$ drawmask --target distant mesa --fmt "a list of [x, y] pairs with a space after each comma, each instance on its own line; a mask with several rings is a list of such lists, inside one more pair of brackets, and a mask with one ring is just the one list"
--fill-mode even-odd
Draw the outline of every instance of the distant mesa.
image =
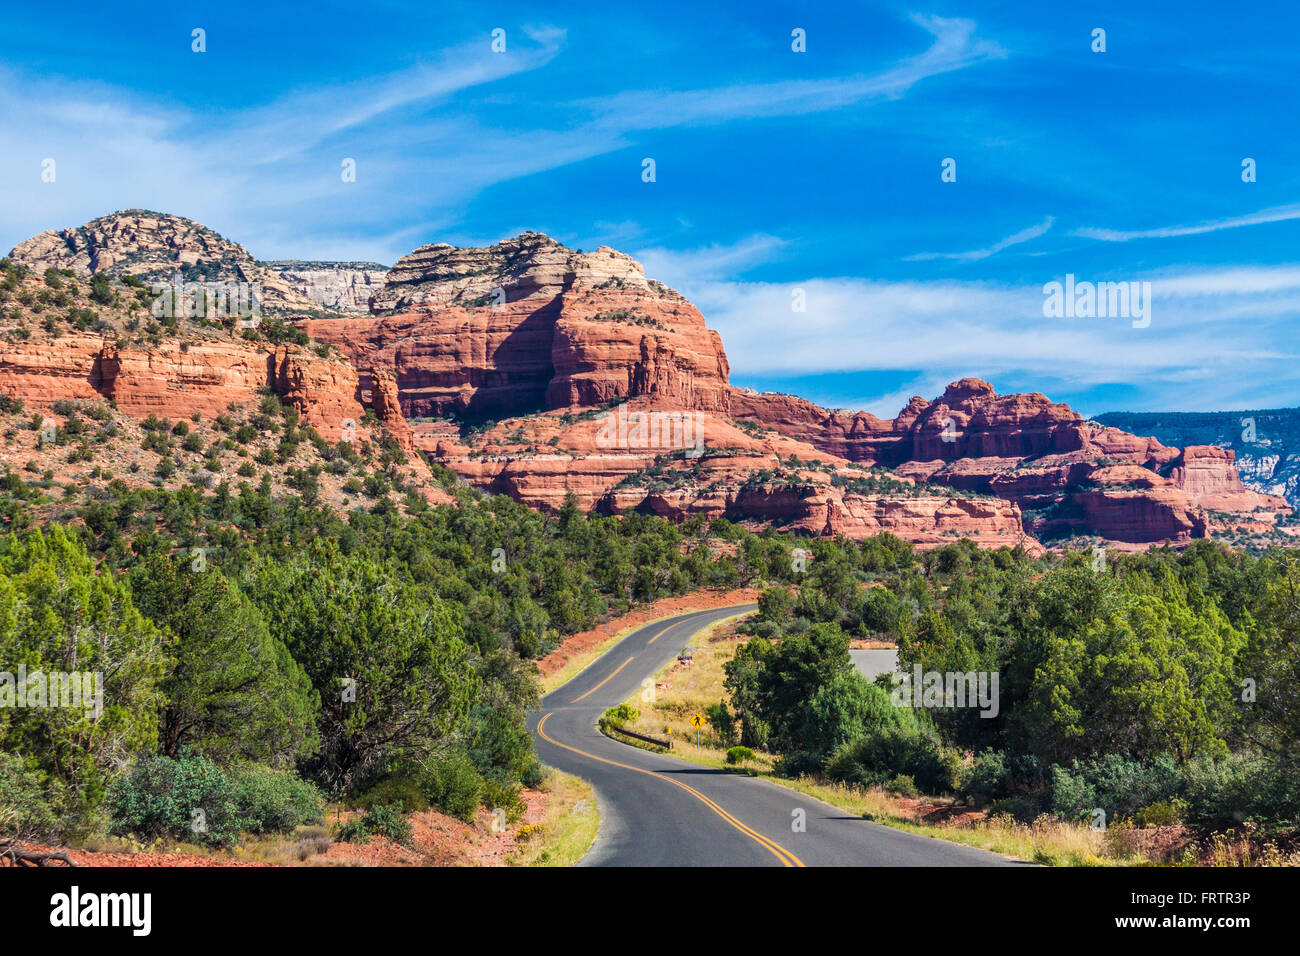
[[1236, 467], [1242, 481], [1248, 487], [1261, 493], [1284, 496], [1293, 507], [1300, 507], [1300, 408], [1281, 408], [1214, 412], [1115, 412], [1097, 416], [1098, 423], [1141, 435], [1151, 435], [1169, 446], [1213, 445], [1233, 452]]

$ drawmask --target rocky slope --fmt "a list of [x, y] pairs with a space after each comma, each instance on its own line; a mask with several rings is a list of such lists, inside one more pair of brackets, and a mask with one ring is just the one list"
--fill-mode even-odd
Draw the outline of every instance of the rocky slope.
[[651, 398], [641, 397], [611, 408], [565, 409], [505, 420], [461, 438], [449, 422], [416, 423], [414, 443], [474, 485], [548, 510], [557, 509], [571, 492], [582, 507], [608, 513], [643, 511], [679, 520], [701, 514], [758, 526], [770, 524], [815, 535], [841, 534], [858, 539], [888, 530], [925, 548], [967, 536], [987, 546], [1038, 546], [1024, 532], [1016, 503], [897, 478], [850, 462], [774, 432], [740, 426], [726, 416], [683, 410], [668, 411]]
[[1158, 412], [1146, 413], [1115, 412], [1097, 416], [1099, 422], [1137, 434], [1153, 436], [1162, 442], [1174, 445], [1213, 445], [1232, 451], [1241, 481], [1249, 488], [1262, 493], [1284, 496], [1293, 507], [1300, 507], [1300, 408], [1199, 413]]
[[260, 285], [262, 311], [280, 315], [309, 315], [321, 311], [321, 307], [274, 270], [256, 261], [245, 248], [186, 218], [143, 210], [127, 210], [94, 220], [80, 227], [44, 232], [15, 246], [8, 258], [39, 275], [49, 268], [68, 270], [82, 279], [101, 272], [117, 279], [130, 273], [148, 284], [240, 282]]
[[86, 487], [116, 478], [130, 485], [239, 483], [261, 475], [270, 485], [349, 507], [363, 491], [374, 500], [402, 489], [430, 502], [450, 501], [412, 445], [409, 425], [396, 405], [395, 388], [390, 389], [365, 405], [356, 368], [326, 346], [300, 344], [301, 334], [280, 325], [288, 340], [267, 340], [270, 323], [254, 331], [186, 318], [166, 327], [149, 321], [147, 290], [111, 284], [112, 302], [91, 298], [89, 285], [60, 275], [39, 278], [5, 262], [0, 273], [0, 412], [6, 420], [0, 460], [7, 470], [45, 476], [44, 480]]
[[233, 403], [254, 402], [267, 389], [281, 396], [326, 437], [337, 441], [346, 420], [359, 421], [365, 411], [357, 400], [357, 376], [350, 364], [336, 359], [322, 359], [306, 349], [284, 345], [275, 347], [210, 336], [163, 342], [148, 348], [120, 345], [94, 335], [70, 334], [53, 339], [36, 337], [0, 348], [0, 392], [30, 405], [43, 405], [62, 399], [111, 402], [129, 416], [195, 414], [213, 418]]

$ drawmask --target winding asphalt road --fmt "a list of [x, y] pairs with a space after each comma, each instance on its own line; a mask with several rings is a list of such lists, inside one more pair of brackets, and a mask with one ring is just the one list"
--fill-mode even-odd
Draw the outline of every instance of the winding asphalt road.
[[595, 790], [601, 817], [599, 834], [581, 865], [626, 866], [975, 866], [1022, 865], [997, 855], [868, 822], [827, 804], [768, 781], [716, 770], [614, 741], [600, 733], [595, 724], [604, 710], [625, 700], [675, 657], [693, 634], [717, 620], [756, 608], [751, 604], [684, 614], [638, 628], [563, 686], [545, 696], [532, 724], [537, 751], [544, 763], [588, 780]]

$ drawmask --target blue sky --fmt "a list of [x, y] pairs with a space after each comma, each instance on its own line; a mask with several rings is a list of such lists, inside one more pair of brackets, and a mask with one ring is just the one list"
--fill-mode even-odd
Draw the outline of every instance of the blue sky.
[[[531, 228], [586, 250], [605, 243], [639, 256], [649, 273], [688, 294], [724, 338], [736, 384], [801, 394], [825, 404], [893, 415], [912, 393], [932, 397], [951, 379], [979, 374], [1002, 391], [1040, 391], [1089, 415], [1115, 409], [1211, 410], [1300, 404], [1300, 252], [1300, 100], [1295, 93], [1300, 12], [1272, 5], [967, 3], [767, 4], [609, 5], [596, 14], [580, 5], [377, 3], [97, 5], [54, 17], [37, 5], [10, 5], [0, 12], [0, 247], [126, 207], [153, 208], [198, 219], [265, 258], [371, 259], [389, 263], [424, 242], [486, 244]], [[1069, 274], [1086, 281], [1152, 282], [1151, 324], [1138, 329], [1126, 318], [1047, 318], [1042, 287]], [[207, 53], [191, 52], [193, 28], [206, 30]], [[940, 182], [943, 159], [956, 159], [956, 182]], [[792, 29], [806, 30], [806, 53], [791, 51]], [[43, 159], [56, 160], [56, 182], [40, 182]], [[357, 182], [343, 183], [339, 164], [355, 159]], [[1241, 181], [1244, 158], [1256, 160], [1256, 182]], [[1106, 52], [1092, 52], [1094, 28], [1106, 30]], [[656, 182], [641, 181], [645, 157], [656, 161]], [[506, 52], [490, 50], [495, 28], [505, 29]]]

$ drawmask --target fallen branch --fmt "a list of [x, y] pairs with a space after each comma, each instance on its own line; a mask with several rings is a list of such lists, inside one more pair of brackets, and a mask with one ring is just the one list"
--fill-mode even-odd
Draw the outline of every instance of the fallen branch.
[[77, 867], [76, 863], [62, 850], [45, 852], [27, 849], [11, 841], [0, 841], [0, 861], [9, 860], [9, 865], [16, 866], [43, 867], [52, 866], [57, 862], [72, 867]]

